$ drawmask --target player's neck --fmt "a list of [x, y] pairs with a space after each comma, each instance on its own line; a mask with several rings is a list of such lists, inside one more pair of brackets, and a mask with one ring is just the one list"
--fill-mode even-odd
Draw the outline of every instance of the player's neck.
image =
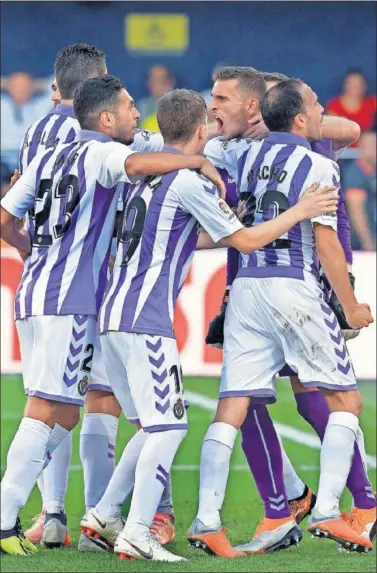
[[308, 137], [301, 131], [294, 128], [291, 128], [293, 129], [289, 132], [292, 134], [300, 137], [308, 141]]
[[184, 154], [191, 155], [201, 154], [201, 150], [198, 149], [198, 142], [196, 141], [190, 141], [185, 143], [181, 143], [181, 144], [176, 142], [172, 143], [165, 142], [165, 145], [174, 149]]
[[68, 105], [73, 107], [73, 99], [63, 99], [59, 102], [64, 105]]

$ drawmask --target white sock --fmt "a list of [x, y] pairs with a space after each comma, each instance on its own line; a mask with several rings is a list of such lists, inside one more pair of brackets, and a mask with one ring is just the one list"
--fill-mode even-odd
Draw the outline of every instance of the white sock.
[[304, 482], [300, 479], [295, 470], [291, 462], [286, 453], [280, 435], [278, 437], [280, 443], [283, 465], [283, 476], [286, 493], [288, 500], [292, 500], [302, 496], [304, 492], [305, 488]]
[[30, 495], [31, 491], [35, 484], [39, 475], [42, 471], [44, 463], [46, 448], [51, 432], [51, 428], [39, 420], [28, 418], [23, 418], [9, 449], [7, 459], [7, 468], [1, 483], [1, 530], [8, 530], [14, 527], [20, 509], [24, 506]]
[[321, 450], [320, 463], [321, 467], [319, 485], [315, 510], [324, 516], [329, 517], [339, 517], [339, 500], [344, 490], [351, 466], [354, 449], [354, 444], [358, 429], [359, 422], [358, 417], [349, 412], [332, 412], [330, 414], [323, 441]]
[[44, 472], [42, 470], [42, 472], [38, 478], [37, 483], [38, 488], [40, 492], [42, 501], [42, 508], [44, 508], [43, 504], [44, 502], [44, 480], [43, 476]]
[[[64, 501], [68, 483], [69, 469], [72, 451], [72, 433], [68, 431], [56, 424], [52, 432], [54, 443], [56, 443], [58, 435], [63, 438], [54, 450], [49, 463], [41, 475], [43, 482], [43, 508], [49, 513], [59, 513], [64, 511]], [[50, 448], [52, 448], [53, 444], [50, 438]]]
[[80, 455], [84, 472], [85, 504], [87, 509], [96, 506], [101, 499], [108, 485], [115, 468], [115, 444], [118, 426], [118, 418], [109, 414], [96, 413], [84, 414], [80, 437]]
[[124, 535], [129, 539], [136, 542], [148, 540], [150, 535], [150, 528], [161, 498], [162, 492], [166, 485], [166, 481], [169, 474], [174, 457], [187, 431], [178, 429], [152, 433], [148, 435], [139, 457], [136, 468], [134, 488], [130, 510], [124, 530]]
[[230, 460], [238, 430], [233, 426], [225, 423], [215, 422], [209, 428], [204, 439], [201, 453], [200, 470], [200, 482], [198, 518], [211, 529], [217, 529], [221, 526], [220, 511], [224, 500], [229, 471]]
[[170, 473], [167, 479], [165, 487], [162, 494], [160, 502], [157, 509], [157, 513], [168, 514], [173, 515], [173, 505], [172, 494], [171, 477]]
[[122, 505], [133, 489], [135, 480], [135, 471], [138, 459], [146, 440], [149, 435], [140, 429], [128, 442], [111, 478], [103, 496], [96, 506], [97, 511], [101, 516], [114, 518], [120, 515]]

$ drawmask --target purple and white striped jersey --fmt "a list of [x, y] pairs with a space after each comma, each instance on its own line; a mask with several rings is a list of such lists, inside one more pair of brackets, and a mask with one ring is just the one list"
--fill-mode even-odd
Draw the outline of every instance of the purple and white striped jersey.
[[50, 113], [35, 122], [30, 127], [26, 133], [20, 150], [19, 163], [19, 169], [21, 174], [24, 172], [36, 155], [42, 152], [54, 147], [59, 143], [70, 143], [74, 141], [80, 128], [78, 121], [75, 117], [74, 113], [73, 106], [65, 104], [58, 104]]
[[[16, 318], [38, 315], [82, 314], [96, 315], [102, 298], [107, 276], [108, 259], [113, 232], [118, 196], [124, 183], [132, 183], [125, 171], [125, 161], [133, 152], [126, 146], [115, 142], [102, 133], [83, 130], [78, 133], [76, 142], [60, 145], [36, 156], [25, 173], [3, 199], [1, 203], [4, 208], [19, 219], [34, 205], [35, 209], [35, 229], [30, 264], [24, 273], [16, 296], [15, 307]], [[134, 177], [132, 182], [142, 180]]]
[[[312, 151], [309, 143], [303, 138], [293, 134], [272, 132], [267, 138], [260, 142], [253, 142], [249, 150], [238, 159], [238, 165], [241, 169], [239, 176], [239, 191], [241, 199], [249, 201], [250, 209], [244, 221], [245, 226], [255, 226], [280, 214], [296, 203], [304, 191], [315, 182], [319, 182], [323, 185], [331, 185], [340, 186], [338, 166], [335, 162]], [[310, 221], [306, 220], [296, 225], [284, 235], [263, 248], [249, 255], [241, 255], [241, 266], [237, 276], [268, 276], [288, 276], [297, 277], [304, 270], [318, 274], [318, 261], [316, 253], [313, 223], [317, 222], [331, 227], [337, 232], [337, 215], [333, 214], [314, 218]], [[267, 266], [270, 270], [266, 271]]]
[[[184, 169], [151, 179], [130, 188], [123, 216], [123, 224], [119, 232], [116, 260], [101, 307], [99, 320], [101, 333], [112, 330], [174, 337], [173, 324], [175, 304], [180, 290], [187, 275], [197, 243], [199, 223], [216, 242], [242, 228], [241, 224], [223, 200], [219, 196], [216, 188], [207, 180], [194, 171]], [[165, 147], [165, 151], [177, 151]]]

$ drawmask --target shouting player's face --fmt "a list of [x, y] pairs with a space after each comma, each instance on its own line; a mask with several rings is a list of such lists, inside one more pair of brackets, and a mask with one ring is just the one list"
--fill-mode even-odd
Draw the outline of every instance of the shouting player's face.
[[217, 123], [217, 132], [225, 138], [229, 139], [242, 136], [249, 126], [247, 121], [250, 117], [250, 99], [238, 86], [238, 81], [234, 79], [228, 80], [217, 80], [214, 84], [212, 91], [212, 101], [210, 106], [213, 116]]
[[128, 92], [124, 88], [119, 96], [117, 107], [114, 116], [115, 120], [112, 129], [112, 133], [111, 135], [114, 140], [127, 145], [132, 144], [136, 132], [138, 119], [140, 118], [140, 114], [136, 107], [134, 101]]
[[304, 129], [306, 133], [304, 135], [308, 141], [313, 142], [318, 141], [322, 139], [322, 125], [324, 109], [318, 101], [317, 95], [307, 84], [303, 84], [300, 91], [303, 99], [305, 111], [303, 115], [304, 117], [305, 125]]

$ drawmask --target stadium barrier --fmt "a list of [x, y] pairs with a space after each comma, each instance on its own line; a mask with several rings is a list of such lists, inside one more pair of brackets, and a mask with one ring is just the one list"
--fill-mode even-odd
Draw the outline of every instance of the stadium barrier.
[[[222, 249], [197, 252], [188, 276], [180, 295], [176, 312], [175, 329], [182, 360], [183, 372], [187, 375], [220, 375], [222, 352], [206, 345], [204, 341], [209, 321], [218, 313], [225, 286], [226, 274], [226, 252]], [[13, 302], [20, 276], [22, 263], [15, 249], [6, 247], [1, 249], [1, 373], [21, 373], [19, 345], [13, 319]], [[359, 379], [376, 380], [376, 322], [349, 343], [349, 350], [352, 357], [356, 373]], [[356, 252], [354, 258], [354, 274], [356, 278], [356, 292], [361, 302], [368, 302], [371, 306], [373, 314], [376, 318], [376, 253]]]

